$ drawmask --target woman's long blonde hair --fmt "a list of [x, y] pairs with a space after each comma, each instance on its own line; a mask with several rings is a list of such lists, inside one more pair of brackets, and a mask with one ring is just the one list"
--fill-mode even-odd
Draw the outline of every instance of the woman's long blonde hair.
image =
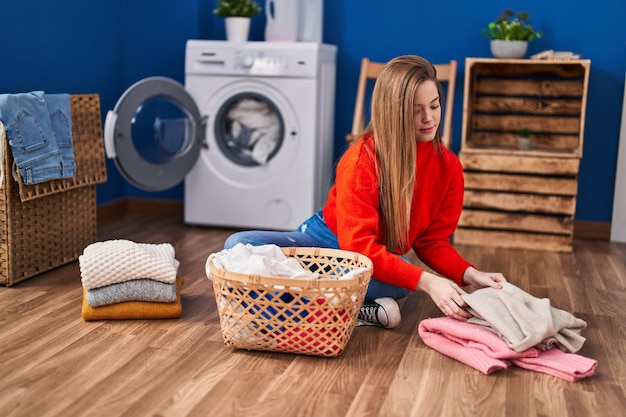
[[[384, 243], [389, 251], [400, 249], [404, 254], [410, 247], [408, 240], [412, 197], [415, 183], [416, 157], [416, 137], [417, 133], [414, 123], [414, 101], [418, 85], [426, 80], [434, 81], [438, 89], [441, 106], [443, 106], [443, 90], [436, 78], [436, 70], [430, 62], [418, 56], [408, 55], [395, 58], [388, 62], [378, 77], [373, 90], [371, 102], [371, 119], [366, 131], [374, 135], [375, 151], [378, 162], [377, 172], [379, 189], [380, 211], [383, 217], [384, 229]], [[435, 135], [436, 145], [441, 145], [441, 123]]]

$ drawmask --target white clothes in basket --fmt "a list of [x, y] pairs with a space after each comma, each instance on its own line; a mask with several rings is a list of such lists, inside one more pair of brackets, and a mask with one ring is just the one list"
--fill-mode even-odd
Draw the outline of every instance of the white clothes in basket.
[[211, 254], [207, 260], [205, 268], [208, 277], [210, 277], [210, 262], [212, 259], [216, 267], [232, 272], [252, 275], [273, 276], [292, 278], [307, 278], [314, 279], [319, 278], [319, 274], [310, 271], [306, 269], [295, 259], [291, 257], [287, 257], [277, 245], [270, 244], [266, 245], [255, 246], [248, 244], [239, 243], [230, 249], [226, 249], [217, 253]]

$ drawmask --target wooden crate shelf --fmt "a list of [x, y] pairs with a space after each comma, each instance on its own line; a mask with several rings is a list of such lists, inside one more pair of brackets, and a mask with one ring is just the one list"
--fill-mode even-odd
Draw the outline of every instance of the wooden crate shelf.
[[522, 127], [528, 127], [533, 133], [533, 151], [540, 157], [542, 153], [580, 158], [582, 154], [584, 124], [590, 61], [586, 60], [565, 61], [519, 60], [466, 58], [465, 74], [462, 149], [467, 152], [488, 150], [493, 151], [501, 150], [508, 151], [517, 149], [517, 134]]
[[[465, 170], [465, 188], [464, 209], [454, 239], [454, 243], [571, 252], [580, 160], [582, 156], [584, 124], [590, 61], [586, 60], [566, 61], [549, 61], [466, 58], [462, 142], [459, 156]], [[522, 126], [532, 131], [532, 147], [527, 150], [517, 149], [517, 135]]]

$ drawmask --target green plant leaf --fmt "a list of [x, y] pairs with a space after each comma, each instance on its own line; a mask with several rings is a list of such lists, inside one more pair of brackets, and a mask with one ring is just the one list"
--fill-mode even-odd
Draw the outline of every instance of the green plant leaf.
[[516, 13], [510, 9], [505, 9], [496, 20], [489, 23], [487, 28], [482, 28], [482, 34], [493, 40], [512, 40], [531, 41], [536, 38], [541, 38], [541, 31], [535, 31], [533, 27], [525, 22], [531, 17], [529, 13], [523, 11]]
[[217, 7], [213, 10], [214, 14], [224, 17], [253, 17], [259, 14], [262, 9], [255, 0], [217, 0]]

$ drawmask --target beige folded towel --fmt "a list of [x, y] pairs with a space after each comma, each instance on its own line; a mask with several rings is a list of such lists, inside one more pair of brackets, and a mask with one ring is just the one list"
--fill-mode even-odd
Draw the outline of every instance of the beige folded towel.
[[477, 290], [470, 294], [464, 295], [463, 298], [469, 306], [469, 312], [474, 315], [467, 322], [483, 325], [496, 333], [507, 342], [508, 346], [518, 352], [534, 347], [544, 350], [554, 346], [568, 352], [577, 352], [583, 345], [586, 339], [579, 333], [587, 326], [586, 322], [565, 311], [552, 307], [549, 299], [539, 299], [525, 292], [511, 283], [503, 283], [503, 289], [485, 288]]

